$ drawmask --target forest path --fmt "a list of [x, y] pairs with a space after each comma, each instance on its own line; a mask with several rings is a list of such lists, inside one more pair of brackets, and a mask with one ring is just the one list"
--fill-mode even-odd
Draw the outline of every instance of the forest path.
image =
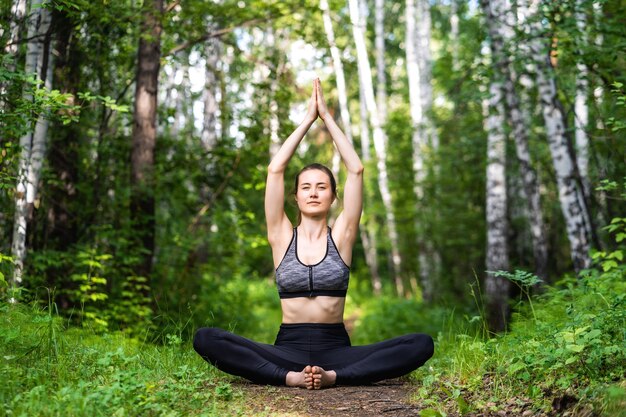
[[422, 407], [409, 403], [410, 385], [399, 379], [394, 379], [367, 386], [341, 386], [320, 390], [309, 390], [286, 387], [272, 387], [256, 385], [243, 382], [237, 385], [245, 393], [248, 411], [246, 415], [310, 417], [345, 416], [367, 417], [380, 416], [402, 417], [407, 416], [418, 416]]

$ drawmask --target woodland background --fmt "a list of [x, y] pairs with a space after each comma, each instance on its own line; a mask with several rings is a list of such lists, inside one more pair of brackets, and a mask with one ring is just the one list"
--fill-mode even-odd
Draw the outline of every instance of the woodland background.
[[[491, 340], [536, 341], [488, 372], [507, 372], [520, 390], [536, 380], [548, 385], [529, 395], [539, 411], [554, 395], [565, 392], [596, 412], [612, 412], [608, 391], [624, 404], [624, 244], [626, 238], [626, 4], [622, 0], [154, 1], [1, 0], [0, 39], [3, 46], [0, 69], [0, 296], [6, 349], [15, 343], [25, 352], [2, 370], [23, 383], [2, 392], [6, 411], [20, 403], [16, 398], [37, 387], [23, 373], [34, 346], [47, 350], [57, 345], [57, 334], [78, 330], [152, 345], [191, 349], [188, 342], [198, 326], [222, 326], [243, 335], [271, 343], [280, 319], [278, 296], [273, 288], [273, 264], [266, 237], [263, 212], [264, 177], [272, 154], [302, 119], [314, 78], [319, 76], [332, 111], [365, 163], [365, 209], [355, 247], [346, 316], [355, 341], [366, 343], [413, 330], [439, 335], [440, 371], [416, 376], [424, 388], [451, 383], [449, 398], [461, 414], [482, 408], [461, 392], [479, 392], [484, 369], [464, 369], [460, 378], [450, 355], [454, 346], [474, 357], [479, 345], [483, 360], [496, 357]], [[302, 165], [315, 161], [327, 164], [338, 174], [341, 195], [341, 164], [322, 123], [315, 123], [290, 165], [289, 180]], [[34, 334], [22, 341], [29, 324], [45, 321], [46, 345]], [[231, 399], [223, 384], [215, 398]], [[295, 221], [295, 205], [285, 205]]]

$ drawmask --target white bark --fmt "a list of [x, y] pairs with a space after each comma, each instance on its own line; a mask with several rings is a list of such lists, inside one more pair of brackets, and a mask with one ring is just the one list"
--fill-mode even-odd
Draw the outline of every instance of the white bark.
[[8, 42], [5, 48], [5, 52], [12, 55], [16, 55], [18, 49], [18, 45], [20, 38], [20, 26], [26, 14], [26, 0], [13, 0], [11, 8], [11, 21], [9, 27], [9, 33], [10, 31]]
[[529, 139], [527, 133], [531, 130], [527, 119], [523, 114], [515, 85], [515, 77], [513, 68], [511, 64], [513, 54], [511, 50], [515, 41], [513, 29], [517, 23], [510, 3], [506, 0], [483, 1], [483, 8], [485, 12], [491, 44], [491, 48], [495, 62], [494, 71], [498, 72], [502, 82], [508, 111], [507, 116], [512, 129], [523, 187], [532, 239], [536, 275], [545, 278], [547, 271], [547, 244], [543, 219], [541, 210], [539, 186], [536, 173], [533, 169], [528, 145]]
[[[487, 150], [486, 193], [487, 244], [486, 257], [486, 271], [508, 270], [509, 266], [507, 237], [508, 233], [506, 178], [505, 168], [506, 164], [506, 137], [504, 131], [504, 113], [502, 83], [495, 79], [491, 81], [489, 91], [490, 97], [482, 102], [485, 119], [485, 128], [488, 137]], [[509, 282], [501, 277], [497, 277], [488, 272], [485, 279], [485, 293], [487, 301], [487, 315], [491, 330], [499, 331], [504, 330], [508, 314], [507, 309]]]
[[[345, 81], [345, 77], [339, 49], [336, 45], [333, 26], [329, 8], [327, 0], [320, 0], [320, 8], [323, 13], [323, 19], [325, 31], [331, 54], [337, 86], [340, 109], [340, 114], [345, 134], [350, 143], [353, 143], [352, 124], [348, 108], [347, 90]], [[360, 227], [360, 234], [365, 254], [365, 259], [370, 271], [373, 291], [375, 295], [379, 295], [382, 288], [380, 277], [378, 273], [378, 265], [376, 253], [376, 235], [370, 233], [370, 221], [366, 221], [365, 227]], [[361, 120], [365, 122], [365, 128], [361, 130], [362, 141], [361, 142], [362, 146], [369, 148], [369, 130], [367, 126], [367, 111], [365, 108], [365, 117]], [[340, 156], [336, 148], [333, 157], [333, 173], [340, 170], [334, 166], [339, 164], [339, 160]], [[362, 149], [363, 162], [366, 166], [370, 159], [369, 150]]]
[[[20, 26], [26, 14], [26, 0], [14, 0], [11, 9], [11, 20], [9, 26], [9, 36], [4, 49], [7, 54], [16, 58], [20, 37]], [[4, 83], [0, 83], [0, 97], [4, 97], [6, 91], [6, 87]], [[10, 72], [15, 70], [15, 61], [12, 61], [7, 69]], [[0, 100], [0, 109], [4, 108], [5, 103]]]
[[[422, 141], [430, 151], [429, 155], [437, 152], [439, 145], [439, 137], [431, 118], [433, 99], [432, 75], [431, 31], [432, 27], [429, 0], [417, 0], [417, 53], [420, 71], [419, 76], [422, 113], [422, 123], [423, 129]], [[436, 251], [431, 240], [427, 238], [427, 230], [422, 230], [422, 243], [418, 246], [421, 248], [419, 256], [420, 274], [423, 298], [427, 301], [431, 301], [434, 295], [434, 280], [438, 273], [440, 256]]]
[[497, 277], [490, 271], [509, 270], [508, 249], [508, 237], [506, 168], [505, 99], [505, 84], [510, 80], [507, 57], [504, 47], [505, 32], [509, 30], [505, 16], [510, 15], [511, 7], [507, 0], [481, 0], [481, 5], [489, 31], [493, 71], [489, 89], [489, 99], [484, 99], [482, 105], [485, 118], [485, 128], [488, 138], [487, 146], [486, 199], [487, 241], [485, 291], [487, 302], [487, 314], [490, 330], [501, 331], [505, 329], [508, 316], [508, 293], [510, 282], [502, 277]]
[[219, 87], [217, 73], [217, 68], [220, 58], [220, 42], [218, 38], [211, 38], [206, 41], [205, 52], [206, 59], [204, 96], [203, 100], [204, 104], [203, 116], [203, 126], [201, 138], [204, 148], [208, 151], [213, 150], [217, 144], [219, 134], [217, 128], [217, 123], [219, 108], [217, 94]]
[[530, 40], [529, 44], [531, 56], [536, 66], [536, 77], [540, 100], [552, 158], [557, 179], [557, 184], [562, 212], [565, 219], [568, 238], [570, 244], [572, 261], [577, 272], [591, 265], [590, 251], [592, 233], [590, 219], [582, 188], [579, 185], [575, 161], [570, 154], [566, 134], [566, 120], [557, 96], [556, 83], [545, 42], [542, 42], [544, 32], [538, 15], [540, 0], [531, 0], [528, 4], [529, 15], [524, 27]]
[[386, 81], [385, 48], [384, 15], [384, 0], [375, 0], [375, 38], [377, 87], [376, 90], [377, 106], [380, 116], [381, 122], [384, 126], [387, 118], [387, 104]]
[[399, 250], [398, 238], [391, 196], [388, 185], [386, 158], [386, 138], [380, 122], [372, 81], [372, 75], [365, 42], [363, 23], [359, 16], [359, 9], [358, 0], [349, 0], [349, 7], [353, 31], [353, 35], [357, 51], [360, 86], [363, 92], [373, 133], [374, 147], [376, 151], [378, 174], [378, 183], [386, 214], [386, 220], [391, 248], [394, 279], [397, 291], [401, 295], [405, 292], [401, 276], [401, 258]]
[[[425, 81], [424, 70], [428, 66], [426, 62], [430, 54], [420, 50], [430, 41], [423, 39], [426, 31], [422, 27], [427, 23], [417, 20], [423, 15], [423, 10], [417, 10], [423, 8], [421, 0], [417, 0], [419, 4], [416, 6], [415, 0], [407, 0], [405, 12], [406, 28], [405, 40], [407, 73], [409, 88], [409, 101], [412, 124], [412, 142], [413, 156], [414, 190], [419, 205], [424, 197], [423, 188], [423, 183], [425, 176], [424, 155], [427, 148], [426, 132], [427, 128], [425, 123], [424, 106], [429, 99], [429, 92], [425, 91]], [[416, 220], [418, 261], [419, 265], [419, 272], [423, 298], [428, 301], [432, 300], [433, 290], [433, 273], [426, 247], [428, 243], [425, 234], [423, 223], [417, 215]], [[432, 91], [430, 91], [430, 98], [432, 98]]]
[[[600, 107], [602, 103], [604, 95], [604, 91], [602, 83], [601, 83], [595, 87], [593, 93], [595, 103], [597, 107]], [[596, 26], [603, 16], [602, 3], [598, 2], [593, 2], [593, 13]], [[594, 44], [600, 49], [602, 46], [604, 38], [602, 33], [598, 33], [594, 40]], [[596, 127], [601, 130], [605, 128], [601, 117], [596, 117]]]
[[[377, 295], [381, 294], [382, 287], [382, 283], [379, 272], [377, 253], [377, 237], [375, 227], [375, 220], [374, 216], [362, 216], [365, 221], [365, 227], [360, 227], [360, 232], [365, 254], [367, 264], [370, 270], [373, 292]], [[362, 160], [365, 167], [369, 167], [371, 162], [370, 141], [370, 134], [368, 122], [368, 114], [363, 89], [359, 87], [360, 128], [361, 148]], [[366, 201], [373, 201], [369, 187], [365, 187], [366, 197]]]
[[455, 72], [460, 69], [459, 60], [459, 18], [458, 5], [457, 0], [451, 0], [450, 5], [451, 8], [450, 13], [450, 24], [451, 28], [450, 35], [451, 50], [452, 62], [452, 68]]
[[[344, 132], [348, 140], [353, 144], [352, 127], [348, 108], [347, 91], [344, 72], [339, 49], [336, 45], [333, 26], [329, 8], [327, 0], [320, 0], [320, 8], [323, 13], [323, 19], [324, 27], [331, 55], [337, 86], [340, 109], [340, 115]], [[332, 169], [336, 177], [339, 170], [340, 160], [340, 156], [336, 148], [333, 155]]]
[[[45, 144], [47, 133], [47, 122], [40, 117], [37, 121], [33, 132], [29, 132], [20, 138], [20, 144], [21, 152], [18, 164], [13, 235], [12, 244], [12, 254], [15, 263], [13, 275], [10, 284], [12, 293], [22, 285], [22, 278], [24, 263], [26, 256], [26, 240], [28, 212], [35, 200], [45, 149]], [[50, 11], [41, 7], [41, 0], [33, 0], [31, 6], [32, 10], [28, 22], [28, 38], [27, 51], [24, 72], [28, 74], [35, 74], [37, 78], [45, 82], [45, 86], [50, 86], [52, 65], [51, 47], [44, 48], [45, 35], [50, 25], [51, 17]], [[32, 101], [33, 97], [29, 91], [25, 90], [23, 97], [24, 101]], [[16, 301], [11, 295], [11, 302]]]
[[421, 85], [421, 77], [417, 49], [416, 8], [414, 0], [406, 0], [406, 8], [405, 12], [406, 26], [406, 36], [405, 40], [406, 56], [407, 74], [409, 86], [409, 94], [410, 114], [412, 122], [413, 167], [414, 173], [414, 190], [419, 202], [423, 197], [423, 193], [422, 184], [424, 176], [424, 168], [423, 153], [425, 149], [425, 141], [423, 137], [423, 115]]
[[[576, 65], [576, 85], [575, 108], [575, 129], [576, 157], [578, 169], [581, 179], [585, 196], [589, 199], [591, 191], [588, 169], [589, 163], [589, 142], [587, 130], [589, 114], [587, 101], [589, 92], [588, 69], [580, 55]], [[588, 39], [587, 32], [587, 20], [582, 0], [576, 0], [576, 23], [580, 38], [579, 42], [583, 47], [587, 46]]]
[[[9, 27], [9, 35], [5, 49], [6, 54], [12, 56], [15, 60], [18, 50], [18, 46], [20, 38], [20, 25], [26, 14], [26, 0], [14, 0], [11, 9], [11, 19]], [[7, 84], [0, 82], [0, 113], [5, 111], [6, 102]], [[15, 61], [11, 61], [7, 68], [7, 71], [11, 72], [15, 70]], [[4, 224], [5, 218], [5, 213], [0, 211], [0, 224]], [[4, 234], [2, 230], [0, 230], [0, 240], [4, 241]]]
[[360, 121], [360, 128], [361, 148], [363, 161], [367, 167], [367, 161], [371, 161], [370, 140], [370, 135], [368, 119], [369, 119], [366, 101], [363, 89], [359, 87], [359, 99]]
[[[279, 137], [279, 130], [280, 124], [278, 112], [279, 106], [276, 97], [279, 87], [279, 81], [282, 70], [282, 56], [275, 65], [273, 77], [270, 74], [270, 101], [269, 105], [270, 115], [269, 125], [270, 131], [270, 161], [274, 157], [280, 148], [281, 144], [281, 141]], [[271, 27], [267, 35], [267, 44], [276, 48], [281, 55], [287, 49], [283, 49], [284, 43], [280, 34], [274, 34], [274, 33]]]

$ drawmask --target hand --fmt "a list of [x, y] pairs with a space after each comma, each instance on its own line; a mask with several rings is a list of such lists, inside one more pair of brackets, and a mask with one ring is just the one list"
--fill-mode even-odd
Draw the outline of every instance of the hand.
[[305, 122], [312, 123], [318, 118], [317, 92], [316, 82], [314, 82], [313, 90], [308, 106], [307, 112], [305, 118]]
[[314, 82], [315, 86], [314, 90], [317, 94], [316, 102], [317, 100], [317, 110], [319, 117], [324, 121], [330, 114], [324, 99], [320, 80], [317, 78]]

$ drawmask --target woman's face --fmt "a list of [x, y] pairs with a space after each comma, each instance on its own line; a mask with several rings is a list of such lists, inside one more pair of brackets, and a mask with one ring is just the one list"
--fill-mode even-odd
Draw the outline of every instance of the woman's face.
[[335, 198], [328, 175], [323, 171], [316, 169], [311, 169], [305, 171], [300, 174], [295, 198], [302, 215], [317, 216], [321, 215], [326, 216]]

